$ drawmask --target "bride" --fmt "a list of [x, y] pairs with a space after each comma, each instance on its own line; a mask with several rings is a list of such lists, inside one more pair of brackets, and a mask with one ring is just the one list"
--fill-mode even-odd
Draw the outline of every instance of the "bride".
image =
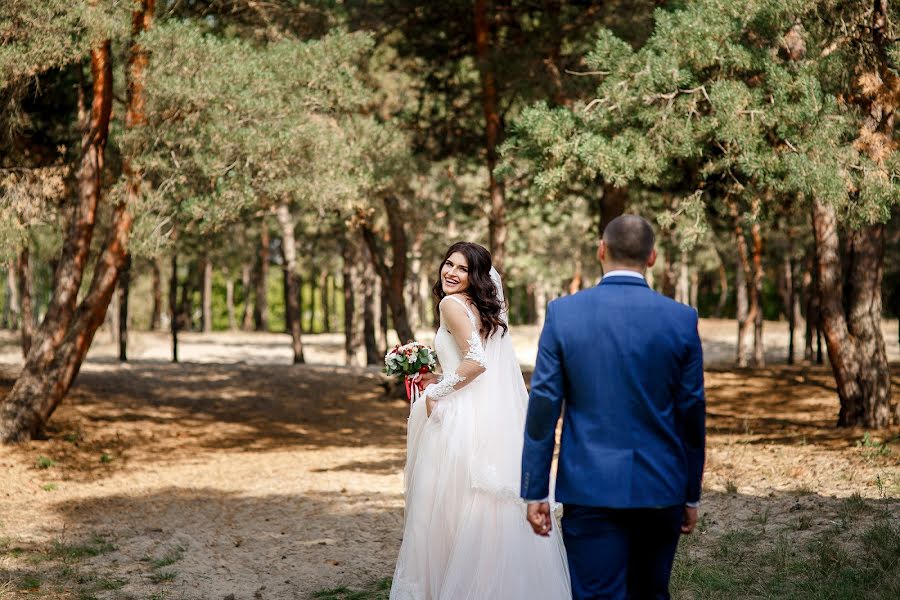
[[424, 396], [412, 406], [408, 427], [408, 453], [405, 474], [406, 515], [404, 533], [390, 595], [391, 600], [480, 600], [529, 599], [552, 600], [572, 598], [564, 548], [555, 526], [547, 537], [535, 536], [525, 517], [525, 506], [519, 497], [521, 460], [527, 393], [508, 331], [501, 282], [485, 247], [461, 241], [448, 248], [434, 291], [440, 302], [440, 324], [434, 343], [444, 376], [423, 375], [418, 382]]

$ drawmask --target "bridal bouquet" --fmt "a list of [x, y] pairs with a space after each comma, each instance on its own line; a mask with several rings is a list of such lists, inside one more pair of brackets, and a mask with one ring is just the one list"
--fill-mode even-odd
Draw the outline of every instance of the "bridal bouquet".
[[397, 345], [385, 355], [385, 374], [390, 375], [404, 376], [407, 399], [414, 402], [418, 395], [418, 390], [412, 382], [412, 377], [418, 374], [423, 374], [434, 371], [437, 363], [436, 355], [433, 349], [428, 346], [415, 341], [411, 341], [404, 345]]

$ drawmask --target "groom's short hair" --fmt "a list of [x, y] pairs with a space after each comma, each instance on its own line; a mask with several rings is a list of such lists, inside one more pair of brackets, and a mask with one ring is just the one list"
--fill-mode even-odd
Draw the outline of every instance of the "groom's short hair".
[[618, 262], [636, 266], [644, 266], [648, 261], [654, 246], [655, 237], [650, 223], [645, 219], [636, 215], [621, 215], [610, 222], [604, 230], [602, 238], [612, 259]]

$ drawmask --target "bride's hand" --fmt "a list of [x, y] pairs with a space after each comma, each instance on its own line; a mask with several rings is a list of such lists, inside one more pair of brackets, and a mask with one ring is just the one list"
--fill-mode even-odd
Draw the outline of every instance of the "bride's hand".
[[420, 391], [424, 391], [425, 388], [429, 385], [438, 383], [440, 379], [438, 375], [429, 372], [424, 374], [419, 374], [415, 376], [414, 381]]

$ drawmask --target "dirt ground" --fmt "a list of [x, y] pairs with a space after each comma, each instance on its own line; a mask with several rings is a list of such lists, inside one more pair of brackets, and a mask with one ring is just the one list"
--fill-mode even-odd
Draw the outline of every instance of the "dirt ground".
[[[183, 336], [182, 365], [168, 363], [168, 341], [162, 334], [133, 335], [132, 362], [122, 365], [112, 359], [114, 349], [102, 333], [71, 394], [52, 419], [48, 439], [0, 449], [0, 598], [106, 598], [293, 599], [339, 585], [362, 586], [391, 575], [400, 540], [403, 515], [402, 481], [407, 405], [376, 370], [328, 365], [343, 360], [340, 335], [311, 336], [306, 340], [309, 365], [291, 366], [287, 337], [275, 334], [190, 334]], [[763, 516], [774, 527], [804, 522], [795, 535], [810, 535], [836, 522], [844, 499], [857, 494], [900, 516], [900, 439], [896, 432], [837, 431], [833, 426], [839, 405], [828, 368], [804, 365], [736, 371], [725, 367], [733, 353], [733, 322], [708, 320], [701, 325], [707, 357], [709, 447], [703, 507], [703, 535], [712, 538]], [[0, 396], [10, 388], [20, 363], [14, 339], [0, 336]], [[536, 328], [514, 328], [517, 349], [526, 367], [533, 361]], [[782, 358], [786, 342], [783, 327], [772, 323], [768, 334], [771, 360]], [[60, 565], [46, 557], [73, 555], [78, 549], [77, 577], [49, 573]], [[886, 329], [894, 366], [894, 394], [900, 389], [896, 321]], [[77, 583], [85, 579], [112, 583], [88, 596], [79, 595]]]

